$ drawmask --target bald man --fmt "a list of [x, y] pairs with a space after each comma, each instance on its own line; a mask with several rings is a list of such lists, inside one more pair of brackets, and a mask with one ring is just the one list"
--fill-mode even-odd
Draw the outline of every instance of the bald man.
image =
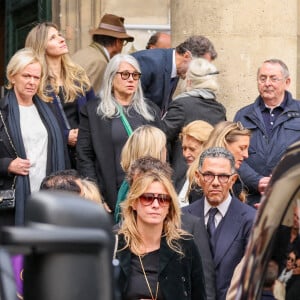
[[162, 32], [157, 32], [151, 36], [147, 44], [146, 49], [161, 48], [171, 48], [171, 38], [170, 34]]

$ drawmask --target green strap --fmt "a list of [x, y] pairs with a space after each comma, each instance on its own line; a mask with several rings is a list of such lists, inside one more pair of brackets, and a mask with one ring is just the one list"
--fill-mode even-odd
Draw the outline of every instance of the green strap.
[[119, 111], [121, 119], [121, 120], [126, 131], [129, 137], [131, 135], [133, 131], [123, 111], [122, 105], [121, 107], [119, 104], [117, 104]]

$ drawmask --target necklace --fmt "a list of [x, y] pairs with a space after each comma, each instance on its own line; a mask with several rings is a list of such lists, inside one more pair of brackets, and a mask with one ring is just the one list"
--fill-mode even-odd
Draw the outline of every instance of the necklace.
[[159, 287], [159, 282], [157, 281], [156, 289], [155, 298], [153, 296], [152, 290], [149, 283], [148, 278], [147, 278], [145, 270], [143, 265], [142, 260], [140, 255], [138, 255], [141, 266], [144, 276], [147, 286], [151, 296], [151, 300], [157, 300], [158, 291]]

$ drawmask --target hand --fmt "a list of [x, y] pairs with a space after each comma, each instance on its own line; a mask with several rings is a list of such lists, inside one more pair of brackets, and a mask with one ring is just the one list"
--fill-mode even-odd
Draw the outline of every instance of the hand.
[[19, 175], [24, 175], [24, 176], [29, 174], [29, 172], [31, 165], [29, 159], [23, 159], [18, 157], [12, 161], [11, 162], [8, 167], [8, 171], [11, 173]]
[[259, 180], [258, 187], [258, 191], [259, 191], [261, 195], [265, 193], [264, 192], [267, 186], [268, 185], [271, 178], [271, 176], [267, 177], [264, 177]]
[[76, 129], [72, 129], [69, 131], [68, 140], [68, 145], [69, 145], [74, 147], [76, 145], [77, 141], [78, 132], [78, 128]]
[[299, 275], [300, 273], [300, 267], [295, 267], [293, 270], [293, 275]]
[[108, 213], [112, 213], [112, 210], [111, 210], [106, 202], [104, 202], [102, 203], [104, 208]]

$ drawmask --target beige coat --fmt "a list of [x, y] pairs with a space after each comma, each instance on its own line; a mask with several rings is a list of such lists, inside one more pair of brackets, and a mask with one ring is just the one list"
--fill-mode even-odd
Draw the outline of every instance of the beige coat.
[[91, 82], [92, 87], [94, 88], [95, 94], [99, 93], [102, 82], [104, 72], [108, 62], [109, 61], [104, 50], [104, 47], [97, 43], [94, 42], [87, 47], [79, 50], [74, 54], [72, 58], [73, 58], [74, 62], [82, 66], [85, 70]]

